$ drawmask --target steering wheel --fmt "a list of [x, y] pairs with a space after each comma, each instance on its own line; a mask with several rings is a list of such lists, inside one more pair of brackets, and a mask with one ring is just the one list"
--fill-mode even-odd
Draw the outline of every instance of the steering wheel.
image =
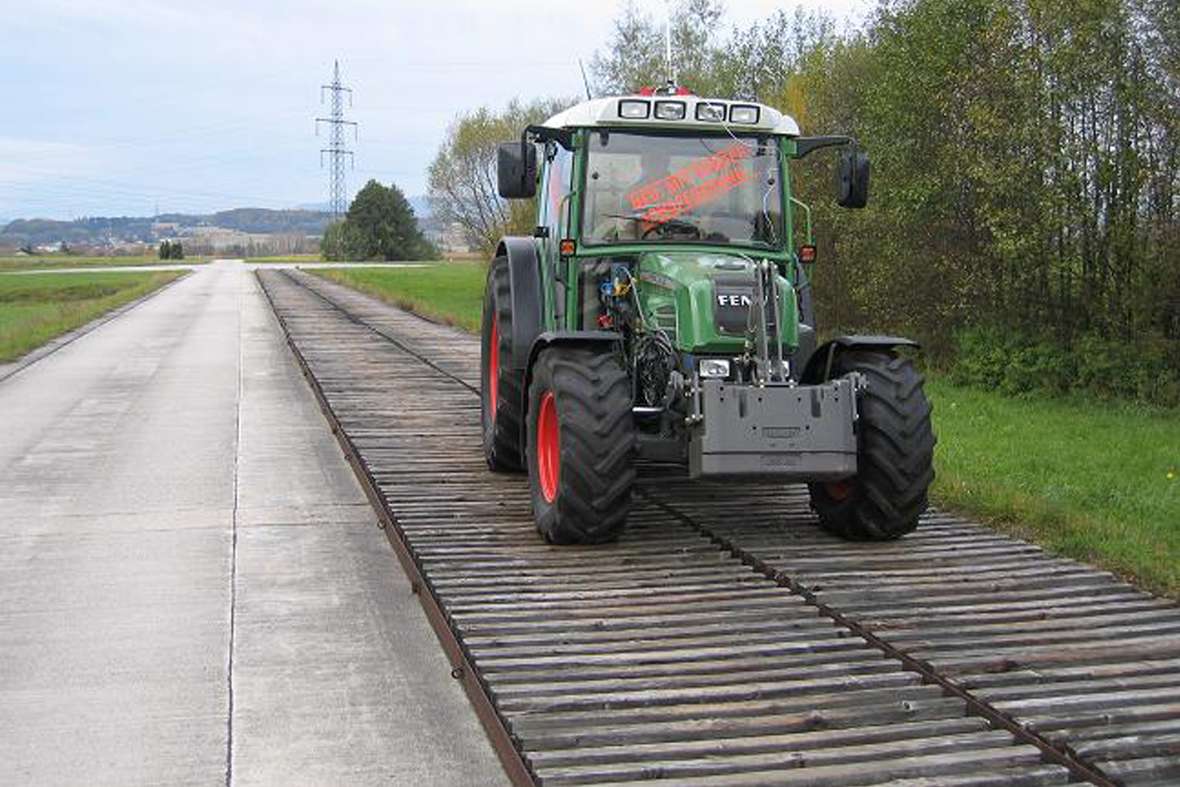
[[657, 223], [643, 232], [641, 236], [641, 240], [648, 240], [654, 234], [658, 233], [662, 237], [669, 237], [674, 233], [686, 236], [692, 240], [698, 240], [702, 237], [700, 228], [690, 223], [672, 219], [661, 223]]

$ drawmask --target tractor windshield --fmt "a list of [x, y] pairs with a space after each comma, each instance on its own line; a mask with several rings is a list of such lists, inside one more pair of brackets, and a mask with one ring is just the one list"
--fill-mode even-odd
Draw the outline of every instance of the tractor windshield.
[[643, 242], [696, 242], [779, 247], [783, 240], [779, 148], [774, 137], [701, 136], [691, 137], [619, 132], [597, 132], [590, 135], [583, 218], [583, 243], [592, 244]]

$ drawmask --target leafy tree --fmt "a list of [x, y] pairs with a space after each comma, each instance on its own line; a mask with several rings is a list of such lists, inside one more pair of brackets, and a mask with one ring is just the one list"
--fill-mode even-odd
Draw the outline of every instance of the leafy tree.
[[472, 246], [489, 253], [504, 234], [530, 234], [535, 222], [536, 210], [534, 201], [507, 201], [498, 197], [496, 152], [498, 143], [518, 140], [526, 125], [540, 122], [575, 102], [571, 100], [547, 99], [524, 104], [513, 101], [505, 110], [497, 112], [485, 107], [460, 115], [452, 125], [428, 171], [429, 195], [435, 215], [445, 224], [458, 224]]
[[179, 260], [184, 259], [183, 244], [178, 240], [165, 240], [160, 243], [158, 250], [158, 255], [159, 259], [170, 260]]
[[433, 247], [422, 237], [412, 208], [399, 188], [393, 184], [387, 187], [371, 179], [357, 194], [350, 206], [345, 219], [327, 227], [321, 246], [324, 257], [335, 260], [354, 259], [413, 260], [434, 256]]
[[[826, 14], [797, 7], [792, 15], [780, 10], [745, 29], [735, 28], [724, 34], [724, 4], [716, 0], [678, 0], [671, 8], [672, 65], [677, 82], [700, 95], [767, 100], [767, 96], [782, 90], [797, 63], [817, 46], [834, 41], [834, 21]], [[661, 86], [671, 77], [666, 60], [664, 20], [655, 18], [629, 1], [615, 20], [613, 33], [605, 51], [596, 53], [591, 63], [598, 92], [610, 94], [631, 93], [644, 86]]]
[[359, 245], [354, 241], [350, 226], [343, 220], [331, 223], [326, 227], [321, 240], [321, 254], [325, 260], [340, 261], [362, 258], [359, 252]]
[[[672, 77], [667, 65], [663, 19], [656, 20], [633, 2], [628, 2], [615, 22], [613, 35], [605, 52], [597, 53], [591, 63], [600, 93], [631, 93], [644, 86], [662, 86]], [[719, 48], [715, 46], [725, 6], [717, 0], [679, 0], [672, 7], [670, 21], [674, 68], [677, 82], [699, 91], [704, 90], [715, 80]]]

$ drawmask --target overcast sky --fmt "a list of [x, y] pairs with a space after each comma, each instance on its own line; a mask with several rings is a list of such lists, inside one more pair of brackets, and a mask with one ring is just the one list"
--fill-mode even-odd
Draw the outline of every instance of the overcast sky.
[[[348, 172], [350, 192], [370, 178], [396, 182], [409, 196], [425, 193], [425, 171], [446, 128], [458, 112], [484, 104], [498, 107], [514, 97], [580, 94], [579, 56], [587, 61], [606, 41], [623, 0], [591, 1], [461, 0], [433, 3], [392, 0], [268, 0], [261, 2], [106, 0], [35, 0], [5, 14], [0, 59], [0, 93], [6, 100], [0, 122], [0, 217], [72, 218], [87, 215], [150, 215], [159, 212], [204, 212], [243, 206], [278, 208], [325, 201], [327, 175], [320, 165], [313, 118], [328, 111], [320, 105], [319, 85], [330, 80], [333, 59], [339, 58], [345, 83], [356, 91], [349, 116], [360, 123], [355, 170]], [[766, 0], [728, 0], [729, 21], [744, 24], [796, 3]], [[803, 1], [808, 8], [824, 7], [841, 19], [858, 19], [869, 5], [867, 0]], [[642, 0], [639, 5], [662, 19], [663, 0]]]

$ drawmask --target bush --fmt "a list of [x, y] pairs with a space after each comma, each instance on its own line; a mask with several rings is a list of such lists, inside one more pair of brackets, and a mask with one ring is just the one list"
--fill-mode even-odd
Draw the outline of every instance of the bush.
[[182, 243], [177, 240], [163, 240], [159, 246], [158, 255], [159, 259], [168, 260], [180, 260], [184, 259], [184, 253]]
[[327, 227], [321, 240], [321, 252], [323, 259], [330, 261], [343, 261], [361, 259], [365, 259], [365, 253], [359, 238], [353, 227], [345, 221], [341, 220], [333, 223]]
[[1009, 395], [1041, 394], [1058, 395], [1081, 393], [1105, 399], [1120, 399], [1167, 407], [1180, 406], [1180, 360], [1175, 346], [1159, 337], [1139, 338], [1135, 345], [1091, 334], [1082, 336], [1068, 346], [1051, 339], [990, 327], [974, 327], [956, 333], [957, 354], [950, 368], [950, 378], [956, 383], [994, 390]]

